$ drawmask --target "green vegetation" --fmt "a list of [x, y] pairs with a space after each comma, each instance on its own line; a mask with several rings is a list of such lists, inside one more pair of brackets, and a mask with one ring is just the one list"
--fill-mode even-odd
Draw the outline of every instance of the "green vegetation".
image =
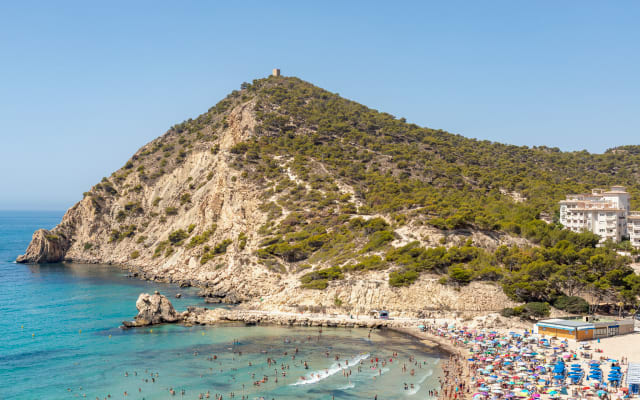
[[189, 242], [186, 246], [187, 249], [189, 249], [203, 244], [207, 242], [212, 234], [215, 232], [216, 228], [217, 228], [215, 224], [213, 224], [210, 228], [206, 230], [202, 233], [198, 235], [193, 236]]
[[332, 280], [336, 280], [343, 279], [344, 275], [339, 267], [332, 267], [330, 268], [322, 269], [305, 274], [301, 279], [302, 287], [306, 288], [315, 289], [323, 289], [327, 287], [328, 281]]
[[121, 241], [126, 238], [129, 238], [134, 236], [137, 229], [137, 225], [122, 225], [117, 229], [113, 229], [110, 234], [109, 242], [117, 242]]
[[93, 244], [89, 242], [85, 242], [83, 246], [83, 248], [85, 251], [90, 250], [93, 246]]
[[140, 255], [139, 251], [138, 250], [134, 250], [130, 255], [130, 258], [133, 259], [137, 259]]
[[172, 253], [174, 249], [172, 249], [169, 241], [167, 240], [159, 242], [154, 251], [153, 258], [157, 258], [163, 254], [163, 252], [167, 255]]
[[180, 201], [181, 205], [183, 205], [187, 203], [191, 202], [191, 194], [189, 193], [183, 193], [180, 197]]
[[187, 232], [182, 229], [178, 229], [180, 230], [173, 231], [169, 234], [168, 238], [169, 242], [174, 245], [181, 245], [184, 241], [189, 235]]
[[175, 207], [166, 207], [165, 209], [165, 213], [167, 216], [171, 216], [179, 214], [178, 213], [178, 209]]
[[215, 245], [213, 249], [211, 249], [207, 246], [205, 246], [205, 252], [202, 256], [200, 262], [204, 264], [218, 255], [226, 253], [228, 246], [232, 244], [233, 241], [230, 239], [226, 239], [221, 242]]
[[545, 302], [530, 302], [522, 306], [518, 306], [513, 308], [506, 308], [501, 311], [501, 315], [508, 317], [518, 316], [522, 318], [534, 320], [543, 318], [549, 316], [550, 312], [550, 305]]
[[241, 251], [245, 249], [247, 242], [248, 239], [245, 233], [243, 232], [238, 235], [238, 249]]
[[561, 295], [553, 300], [553, 305], [554, 307], [567, 312], [577, 314], [585, 314], [589, 312], [589, 303], [584, 299], [580, 297], [576, 296], [569, 296]]

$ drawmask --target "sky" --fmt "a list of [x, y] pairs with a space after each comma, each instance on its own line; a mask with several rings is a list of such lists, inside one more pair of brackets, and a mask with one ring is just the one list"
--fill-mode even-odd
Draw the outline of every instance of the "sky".
[[527, 146], [544, 145], [568, 151], [585, 150], [598, 153], [622, 144], [640, 144], [640, 1], [513, 1], [297, 1], [127, 1], [89, 2], [20, 0], [0, 2], [0, 210], [59, 210], [69, 208], [95, 183], [123, 165], [135, 151], [176, 123], [203, 113], [243, 82], [266, 76], [277, 66], [285, 76], [296, 76], [345, 97], [416, 124], [476, 138]]

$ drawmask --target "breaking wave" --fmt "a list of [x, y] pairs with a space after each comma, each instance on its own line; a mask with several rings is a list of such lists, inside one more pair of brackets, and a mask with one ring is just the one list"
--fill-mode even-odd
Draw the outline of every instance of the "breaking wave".
[[418, 380], [418, 381], [419, 384], [423, 383], [425, 379], [433, 374], [433, 370], [431, 368], [423, 377]]
[[303, 385], [316, 383], [329, 377], [343, 370], [357, 365], [361, 361], [368, 358], [370, 355], [366, 353], [357, 356], [350, 360], [348, 365], [341, 361], [339, 366], [337, 362], [331, 365], [329, 368], [317, 371], [312, 372], [308, 374], [301, 380], [290, 385], [292, 386]]

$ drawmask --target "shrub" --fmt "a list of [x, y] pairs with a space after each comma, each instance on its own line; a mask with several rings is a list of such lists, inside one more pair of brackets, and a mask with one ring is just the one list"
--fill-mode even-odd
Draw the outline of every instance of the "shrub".
[[547, 317], [550, 313], [550, 307], [548, 303], [544, 302], [531, 302], [524, 305], [524, 309], [526, 313], [526, 315], [538, 318]]
[[213, 226], [199, 235], [193, 236], [189, 242], [186, 246], [188, 248], [192, 248], [203, 244], [207, 242], [212, 234], [214, 233], [217, 227], [215, 224], [211, 225]]
[[418, 277], [418, 272], [412, 270], [401, 272], [396, 271], [389, 273], [389, 282], [390, 286], [396, 287], [405, 286], [409, 286], [416, 281]]
[[322, 290], [327, 288], [328, 284], [328, 280], [326, 279], [321, 279], [317, 280], [312, 280], [307, 283], [302, 284], [301, 287], [305, 288], [310, 289]]
[[234, 154], [244, 154], [248, 149], [248, 144], [245, 142], [241, 142], [231, 147], [230, 152]]
[[243, 232], [239, 234], [238, 239], [238, 249], [242, 251], [243, 250], [245, 249], [247, 242], [247, 237], [245, 233]]
[[133, 251], [130, 255], [130, 258], [133, 259], [137, 259], [139, 256], [140, 255], [138, 250]]
[[378, 217], [368, 220], [363, 226], [366, 234], [369, 235], [375, 232], [381, 231], [384, 230], [389, 227], [389, 224], [382, 218]]
[[170, 242], [167, 240], [159, 242], [154, 251], [153, 258], [159, 257], [169, 246], [170, 248]]
[[323, 289], [327, 287], [327, 282], [330, 280], [340, 280], [344, 278], [344, 276], [340, 268], [340, 267], [335, 266], [328, 268], [322, 269], [304, 274], [300, 279], [303, 288], [319, 289]]
[[117, 212], [116, 219], [119, 222], [123, 222], [125, 220], [126, 216], [127, 215], [125, 211], [121, 210]]
[[466, 285], [471, 282], [474, 272], [460, 265], [456, 265], [449, 268], [449, 279], [461, 285]]
[[191, 194], [189, 193], [183, 193], [180, 198], [180, 203], [183, 205], [187, 203], [191, 202]]
[[505, 317], [511, 317], [518, 316], [522, 313], [520, 313], [514, 308], [503, 308], [500, 312], [501, 315]]
[[177, 215], [178, 213], [178, 209], [175, 207], [169, 207], [165, 208], [165, 214], [168, 215]]
[[217, 244], [214, 248], [214, 253], [219, 254], [225, 254], [228, 247], [232, 242], [232, 240], [230, 239], [226, 239], [221, 242]]
[[384, 269], [386, 266], [386, 264], [381, 257], [377, 255], [372, 256], [364, 257], [360, 259], [358, 263], [353, 265], [347, 265], [342, 268], [344, 270], [360, 271], [377, 270]]
[[394, 240], [394, 235], [392, 232], [385, 230], [380, 230], [382, 231], [377, 231], [372, 234], [368, 243], [364, 247], [362, 251], [365, 252], [375, 250]]
[[204, 264], [218, 255], [226, 253], [228, 246], [232, 243], [232, 239], [226, 239], [221, 242], [215, 245], [213, 249], [209, 249], [208, 247], [205, 247], [205, 252], [202, 256], [200, 262]]
[[189, 236], [187, 232], [186, 233], [183, 229], [179, 229], [179, 230], [174, 231], [169, 234], [168, 238], [171, 243], [175, 245], [181, 245], [185, 239]]
[[581, 297], [575, 296], [568, 296], [562, 295], [555, 298], [553, 304], [554, 307], [569, 313], [578, 314], [585, 314], [589, 312], [589, 303]]
[[90, 250], [93, 246], [93, 244], [89, 242], [85, 242], [83, 246], [83, 248], [86, 252], [86, 250]]

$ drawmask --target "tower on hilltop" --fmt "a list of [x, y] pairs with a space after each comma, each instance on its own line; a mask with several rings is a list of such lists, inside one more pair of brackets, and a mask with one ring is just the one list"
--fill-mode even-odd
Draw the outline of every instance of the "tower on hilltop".
[[276, 68], [275, 67], [272, 71], [272, 75], [275, 77], [279, 77], [280, 75], [280, 69]]

